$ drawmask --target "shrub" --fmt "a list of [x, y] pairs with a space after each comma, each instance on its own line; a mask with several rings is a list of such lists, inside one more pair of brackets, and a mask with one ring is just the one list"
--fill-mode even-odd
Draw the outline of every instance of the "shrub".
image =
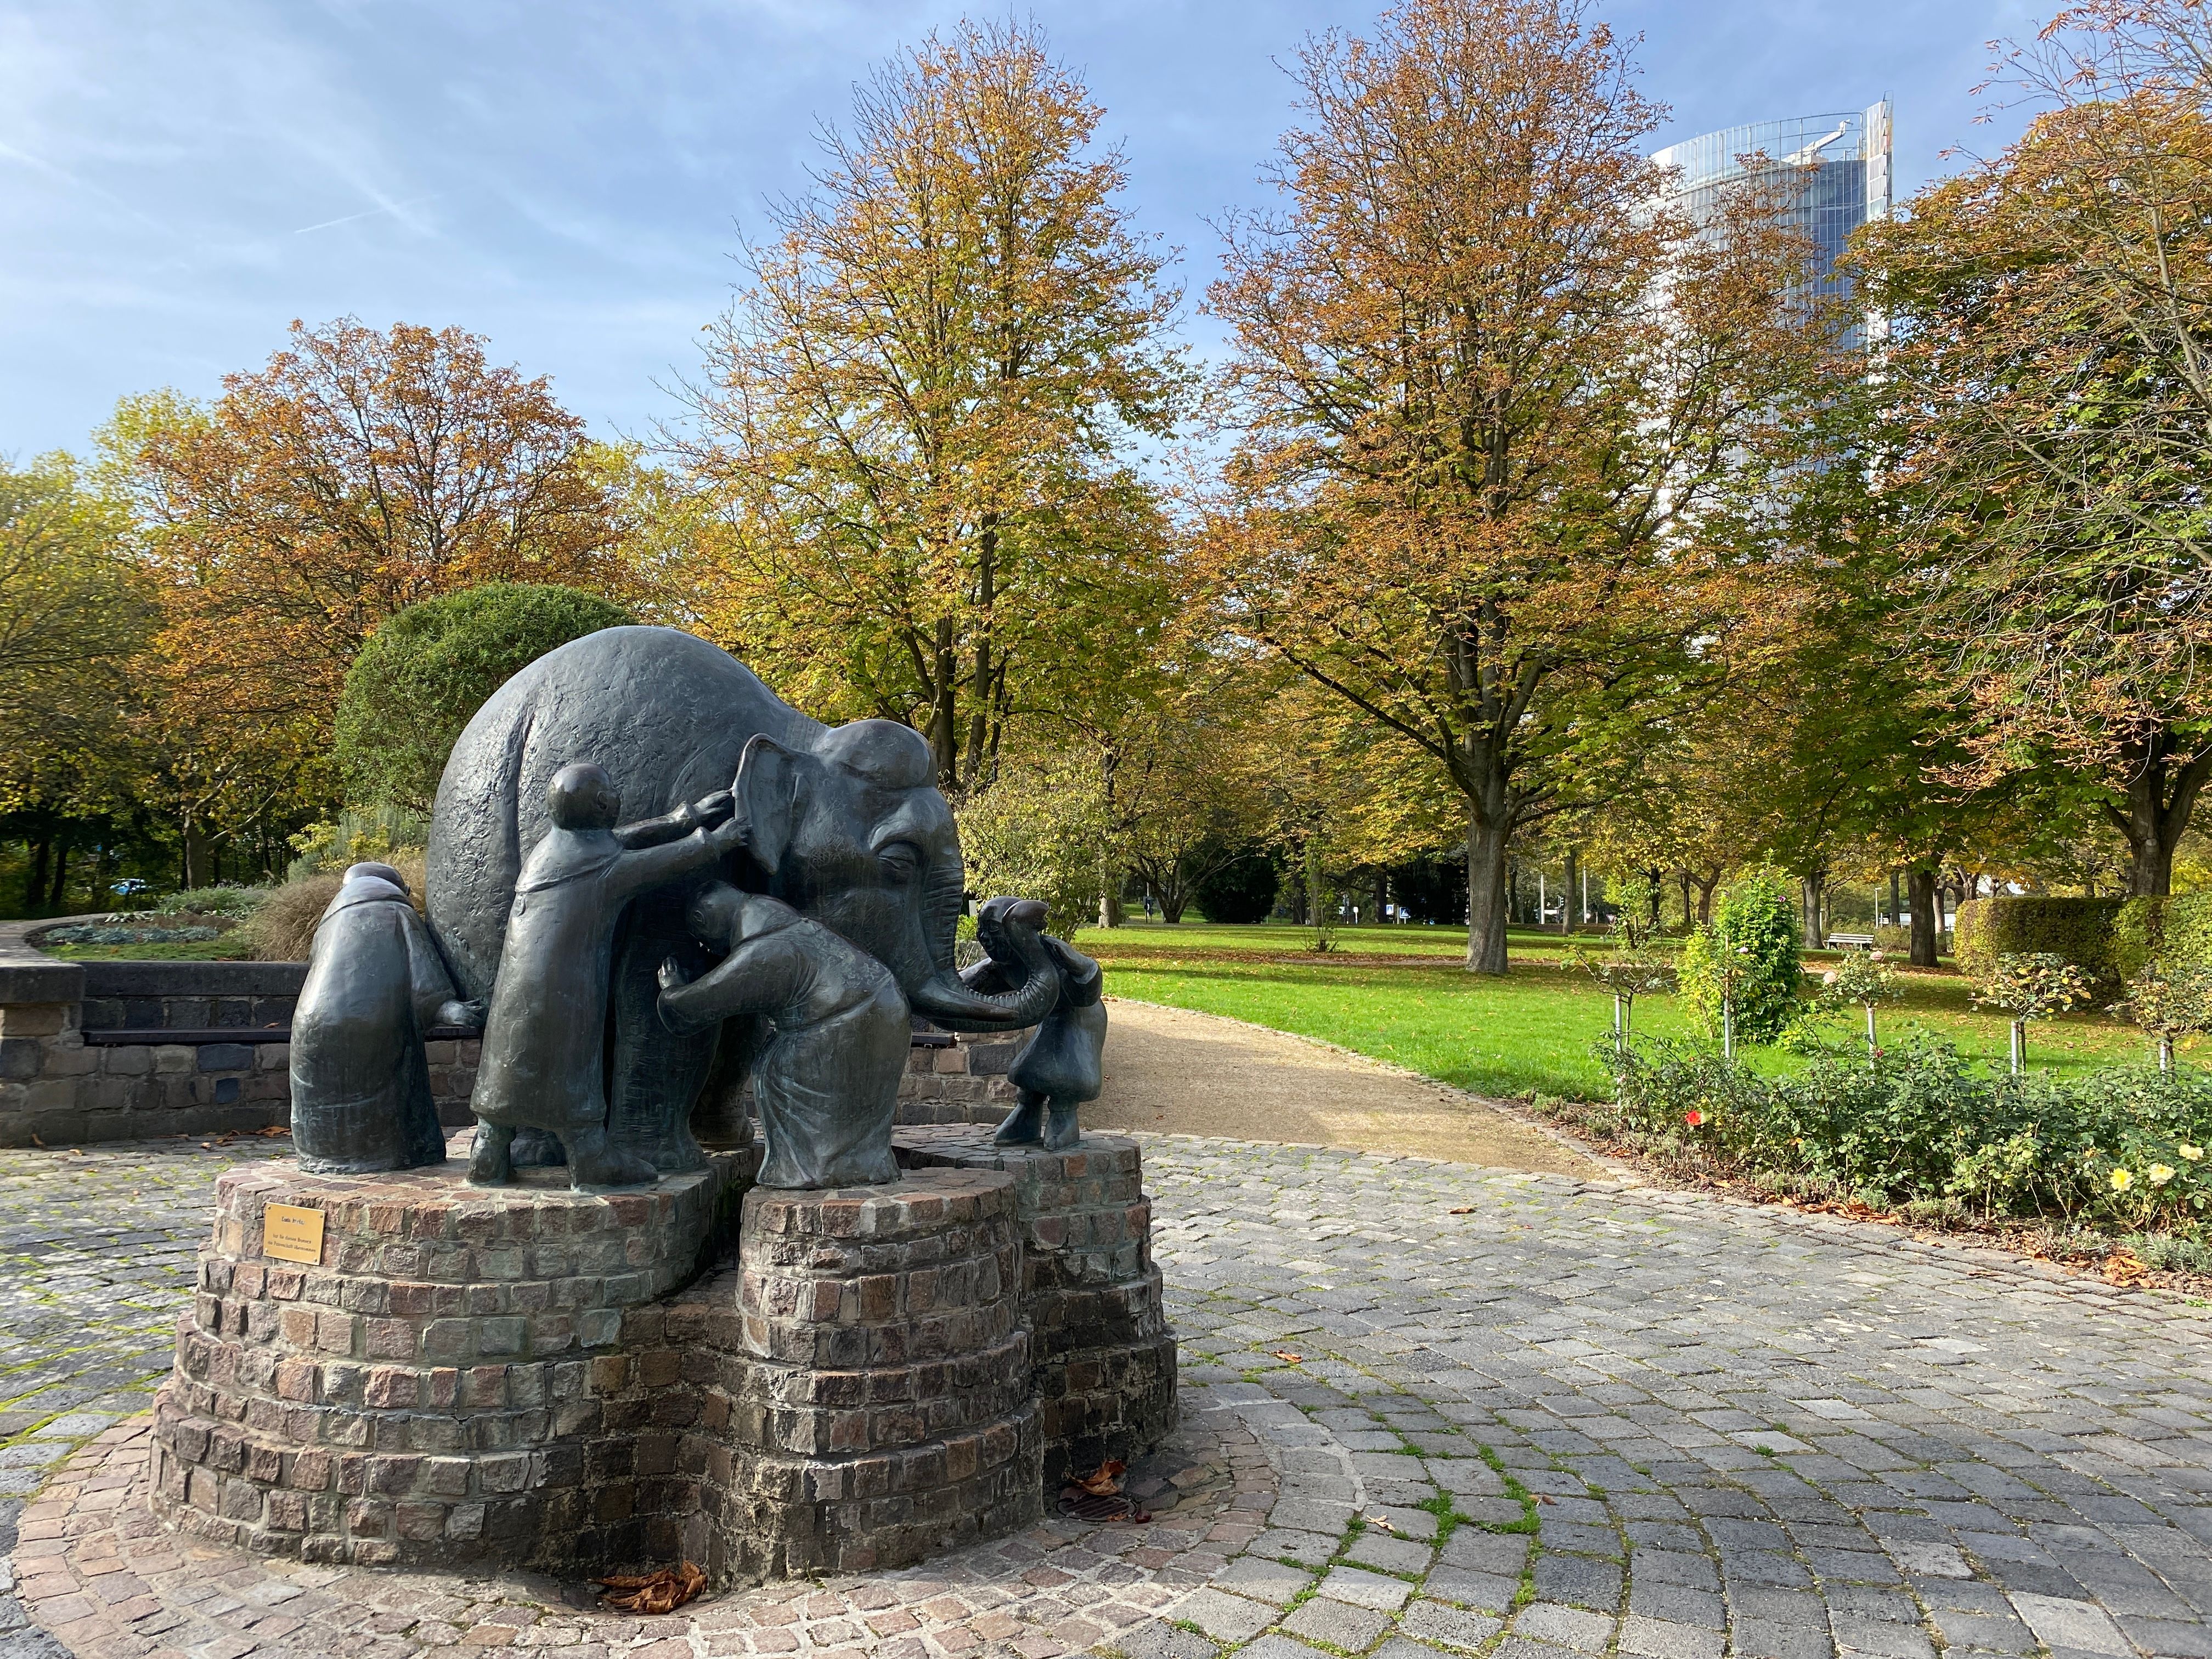
[[1820, 1055], [1799, 1076], [1767, 1079], [1691, 1042], [1652, 1042], [1617, 1055], [1609, 1038], [1597, 1050], [1613, 1069], [1618, 1127], [1635, 1144], [1792, 1188], [1842, 1191], [1879, 1207], [1962, 1202], [1987, 1216], [2056, 1215], [2120, 1228], [2194, 1227], [2212, 1198], [2206, 1147], [2212, 1145], [2212, 1076], [2112, 1066], [2071, 1080], [1987, 1073], [1945, 1042], [1916, 1038], [1869, 1056], [1855, 1048]]
[[279, 887], [241, 928], [258, 960], [295, 962], [306, 960], [319, 917], [341, 885], [342, 878], [336, 871], [304, 875]]
[[635, 621], [627, 611], [601, 598], [562, 586], [495, 582], [419, 602], [393, 614], [368, 638], [349, 670], [336, 719], [336, 752], [350, 799], [428, 811], [453, 744], [476, 710], [506, 681], [538, 657], [578, 637]]
[[1872, 930], [1875, 939], [1875, 948], [1889, 954], [1905, 955], [1911, 951], [1911, 927], [1905, 925], [1877, 924]]
[[1738, 1041], [1771, 1042], [1788, 1027], [1796, 1015], [1802, 983], [1796, 908], [1784, 877], [1770, 869], [1759, 871], [1722, 896], [1710, 927], [1696, 931], [1686, 943], [1680, 966], [1682, 991], [1693, 1017], [1710, 1036], [1722, 1035], [1723, 1000], [1732, 1000], [1734, 1031]]
[[1273, 908], [1279, 886], [1279, 874], [1270, 856], [1263, 848], [1249, 847], [1209, 875], [1196, 886], [1195, 902], [1208, 921], [1218, 923], [1241, 924], [1263, 921]]
[[1958, 911], [1954, 953], [1959, 967], [1972, 978], [1985, 978], [1994, 969], [1996, 958], [2004, 955], [2054, 955], [2081, 969], [2101, 988], [2114, 989], [2125, 975], [2115, 966], [2112, 928], [2124, 901], [2118, 898], [2081, 898], [2031, 895], [1998, 896], [1966, 902]]
[[2129, 898], [2120, 905], [2111, 927], [2110, 957], [2116, 978], [2134, 981], [2154, 965], [2172, 970], [2186, 965], [2212, 969], [2212, 893], [2196, 893], [2166, 897]]
[[[343, 870], [333, 868], [305, 872], [272, 890], [238, 928], [258, 960], [295, 962], [306, 960], [321, 915], [343, 883]], [[418, 912], [424, 908], [424, 855], [422, 848], [398, 848], [379, 854], [362, 853], [362, 859], [388, 863], [399, 871], [407, 884], [410, 898]]]

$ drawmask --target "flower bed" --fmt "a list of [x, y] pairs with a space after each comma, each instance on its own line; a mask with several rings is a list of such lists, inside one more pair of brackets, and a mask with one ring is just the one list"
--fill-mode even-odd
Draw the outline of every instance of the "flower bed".
[[1752, 1181], [1784, 1194], [1835, 1198], [1922, 1220], [2033, 1219], [2111, 1232], [2171, 1233], [2194, 1239], [2206, 1224], [2212, 1199], [2212, 1074], [2112, 1066], [2063, 1082], [2045, 1076], [1992, 1074], [1942, 1040], [1919, 1038], [1869, 1054], [1863, 1049], [1820, 1053], [1797, 1075], [1765, 1078], [1694, 1042], [1661, 1041], [1601, 1050], [1614, 1073], [1615, 1100], [1559, 1109], [1588, 1131], [1665, 1164]]

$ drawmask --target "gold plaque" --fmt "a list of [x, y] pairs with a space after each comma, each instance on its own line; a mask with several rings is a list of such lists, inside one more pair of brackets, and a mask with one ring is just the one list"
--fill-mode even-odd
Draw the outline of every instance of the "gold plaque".
[[320, 1261], [325, 1215], [319, 1209], [270, 1203], [264, 1209], [263, 1253], [264, 1257], [312, 1265]]

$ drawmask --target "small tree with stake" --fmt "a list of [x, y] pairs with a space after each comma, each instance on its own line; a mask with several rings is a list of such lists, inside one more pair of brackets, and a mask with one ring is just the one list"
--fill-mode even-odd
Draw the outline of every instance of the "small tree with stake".
[[1603, 956], [1586, 952], [1578, 945], [1572, 947], [1575, 961], [1612, 995], [1613, 1002], [1613, 1036], [1616, 1053], [1625, 1051], [1630, 1035], [1633, 1001], [1639, 995], [1672, 991], [1676, 984], [1676, 967], [1670, 956], [1652, 947], [1655, 931], [1648, 921], [1648, 908], [1632, 902], [1623, 902], [1620, 920], [1611, 932], [1612, 949]]
[[1824, 974], [1821, 1000], [1834, 1008], [1853, 1004], [1863, 1008], [1869, 1060], [1879, 1053], [1876, 1028], [1876, 1008], [1879, 1004], [1900, 999], [1904, 992], [1898, 975], [1879, 951], [1850, 951], [1838, 967]]
[[2026, 1026], [2032, 1020], [2047, 1018], [2091, 1000], [2091, 981], [2085, 970], [2053, 952], [2000, 953], [1996, 957], [1973, 998], [1978, 1005], [1998, 1008], [2010, 1015], [2010, 1071], [2016, 1075], [2024, 1069]]
[[2154, 962], [2127, 985], [2128, 997], [2110, 1010], [2130, 1019], [2155, 1039], [2160, 1072], [2172, 1072], [2177, 1040], [2212, 1030], [2212, 965], [2199, 963], [2162, 964]]

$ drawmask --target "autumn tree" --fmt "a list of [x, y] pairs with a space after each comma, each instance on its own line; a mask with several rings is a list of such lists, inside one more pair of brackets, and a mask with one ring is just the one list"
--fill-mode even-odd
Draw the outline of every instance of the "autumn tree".
[[201, 878], [191, 851], [210, 828], [330, 787], [330, 729], [348, 664], [379, 622], [416, 600], [495, 580], [555, 582], [617, 596], [624, 586], [615, 500], [580, 421], [556, 404], [547, 382], [489, 362], [481, 337], [400, 324], [381, 332], [348, 319], [313, 330], [295, 323], [290, 343], [258, 372], [226, 376], [222, 397], [205, 407], [167, 394], [125, 402], [105, 435], [112, 466], [137, 499], [140, 556], [159, 599], [158, 699], [175, 806], [187, 836], [189, 883]]
[[747, 284], [713, 332], [707, 374], [695, 393], [697, 431], [678, 447], [714, 492], [723, 521], [699, 609], [708, 631], [749, 658], [815, 712], [899, 718], [927, 733], [944, 788], [956, 795], [988, 779], [1009, 721], [1026, 712], [1067, 708], [1138, 652], [1167, 607], [1158, 504], [1128, 462], [1129, 440], [1168, 433], [1188, 378], [1167, 334], [1179, 297], [1163, 277], [1168, 255], [1129, 228], [1121, 154], [1092, 143], [1102, 112], [1075, 74], [1053, 62], [1033, 26], [963, 22], [889, 64], [857, 91], [848, 130], [825, 129], [812, 191], [770, 210], [777, 236], [744, 252]]
[[0, 763], [0, 811], [28, 853], [21, 906], [27, 914], [62, 902], [73, 836], [87, 819], [125, 809], [137, 776], [125, 716], [151, 629], [149, 595], [126, 555], [126, 515], [119, 503], [100, 492], [66, 456], [55, 455], [18, 467], [0, 460], [0, 716], [9, 738]]
[[1665, 179], [1644, 154], [1661, 112], [1636, 92], [1625, 48], [1577, 0], [1400, 0], [1366, 40], [1331, 34], [1308, 45], [1294, 70], [1306, 124], [1285, 135], [1273, 173], [1286, 208], [1231, 225], [1226, 274], [1210, 298], [1235, 335], [1228, 384], [1246, 426], [1231, 474], [1243, 502], [1217, 523], [1207, 544], [1226, 620], [1425, 755], [1466, 813], [1471, 969], [1506, 969], [1506, 855], [1517, 830], [1592, 796], [1586, 769], [1701, 671], [1690, 646], [1703, 628], [1698, 543], [1702, 514], [1756, 469], [1764, 435], [1789, 417], [1790, 376], [1820, 338], [1791, 295], [1806, 251], [1778, 228], [1778, 205], [1749, 186], [1702, 231], [1664, 205]]
[[2194, 0], [2102, 1], [2063, 11], [2035, 42], [2011, 52], [2002, 72], [2042, 109], [2022, 137], [2001, 154], [1922, 192], [1901, 222], [1869, 228], [1863, 256], [1873, 298], [1895, 321], [1887, 365], [1910, 438], [1899, 483], [1917, 495], [1917, 550], [1933, 580], [1923, 617], [1956, 677], [1974, 772], [1983, 781], [2057, 772], [2088, 781], [2131, 850], [2130, 891], [2169, 891], [2172, 859], [2212, 770], [2212, 701], [2201, 664], [2212, 632], [2204, 505], [2212, 481], [2212, 22]]

